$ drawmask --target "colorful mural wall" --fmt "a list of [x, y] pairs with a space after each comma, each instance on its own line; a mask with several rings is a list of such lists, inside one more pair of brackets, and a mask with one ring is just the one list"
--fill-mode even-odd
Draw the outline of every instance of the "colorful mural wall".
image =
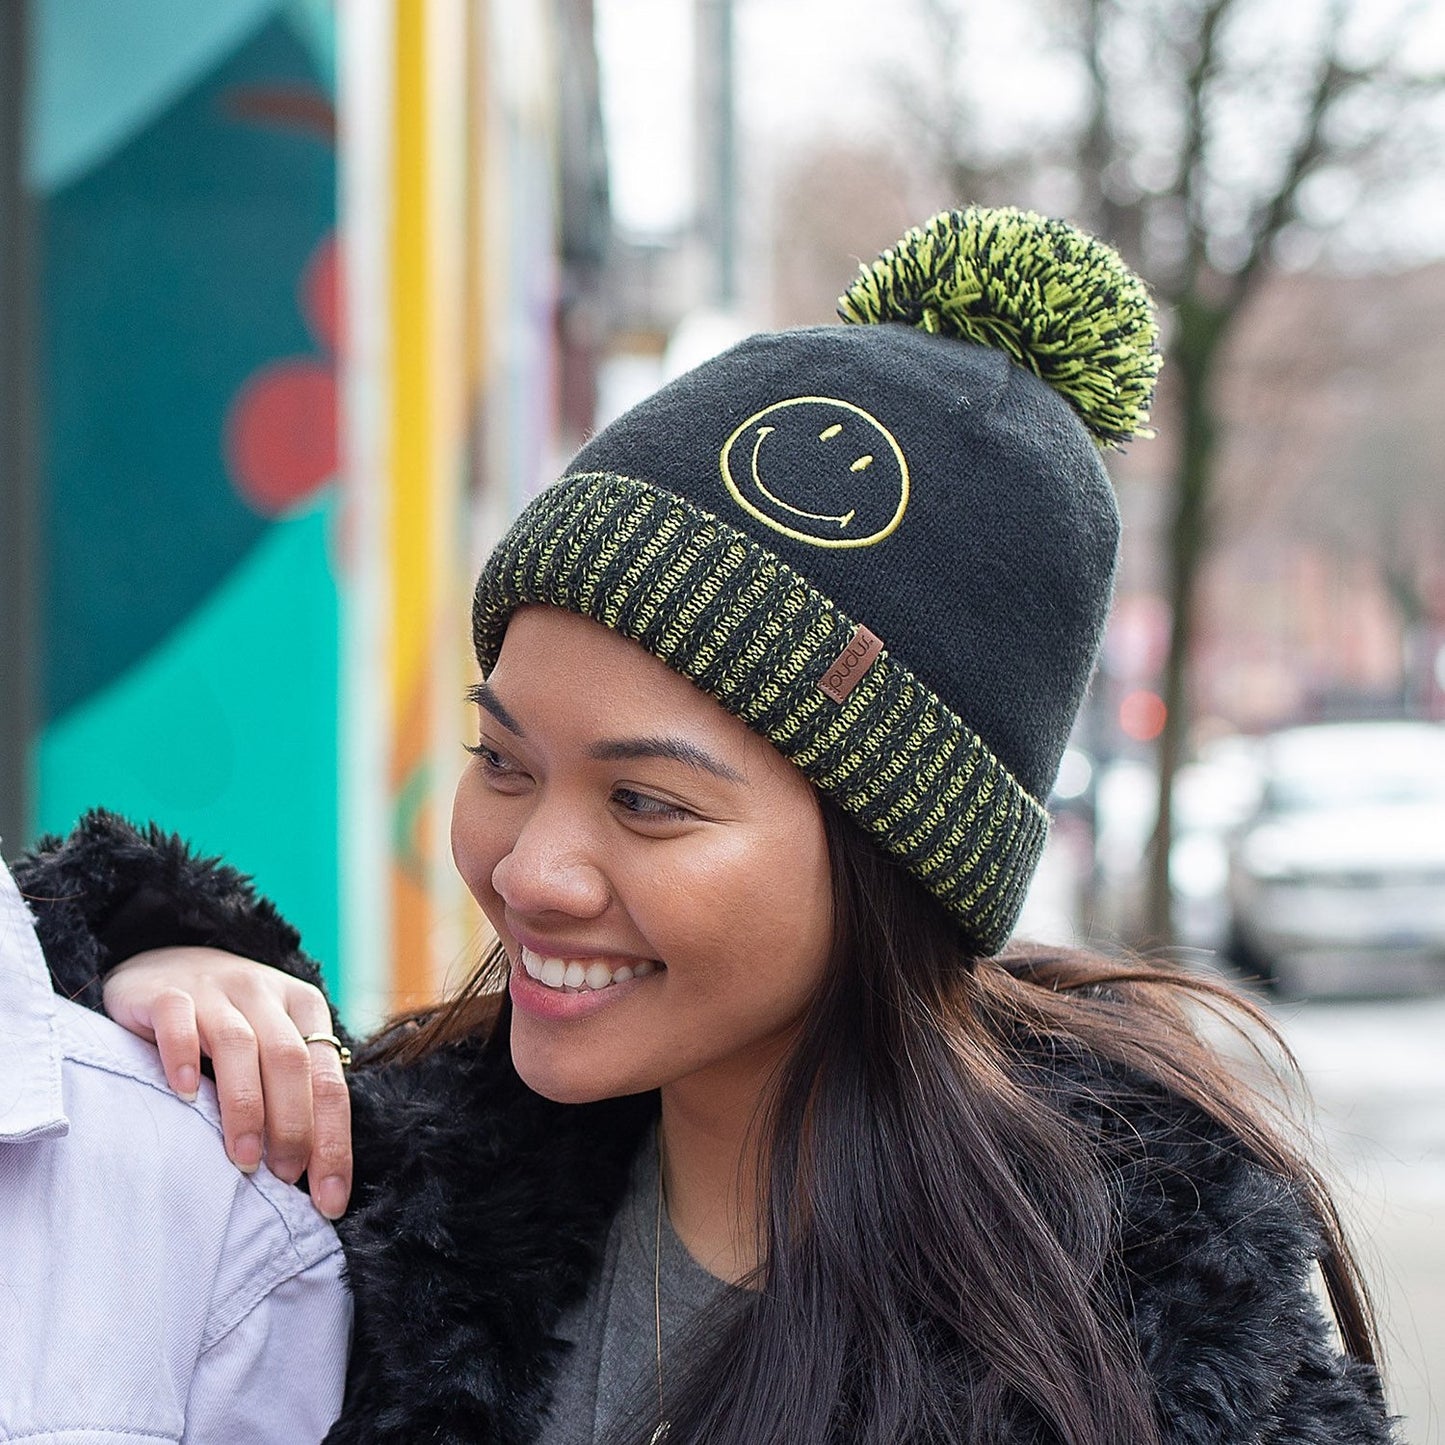
[[139, 819], [156, 818], [254, 873], [301, 926], [319, 958], [337, 960], [338, 667], [336, 350], [336, 150], [332, 35], [326, 11], [254, 0], [148, 0], [144, 5], [45, 0], [33, 7], [29, 170], [37, 211], [43, 663], [35, 809], [39, 830], [66, 830], [82, 808], [99, 803]]
[[357, 1012], [370, 1018], [432, 998], [443, 981], [464, 975], [483, 947], [480, 919], [451, 867], [448, 830], [451, 795], [465, 759], [461, 743], [473, 725], [461, 700], [474, 672], [468, 644], [470, 591], [480, 557], [555, 461], [554, 350], [558, 302], [555, 111], [561, 100], [552, 50], [551, 0], [395, 0], [383, 40], [349, 25], [344, 34], [350, 188], [343, 184], [352, 344], [347, 366], [347, 430], [357, 585], [351, 595], [343, 718], [348, 762], [342, 948]]
[[43, 723], [35, 748], [34, 831], [62, 831], [93, 804], [161, 823], [248, 872], [299, 926], [354, 1022], [430, 996], [478, 950], [478, 919], [449, 866], [445, 824], [464, 737], [468, 587], [483, 549], [556, 460], [553, 355], [558, 299], [554, 12], [547, 0], [229, 0], [33, 0], [28, 170], [37, 208]]

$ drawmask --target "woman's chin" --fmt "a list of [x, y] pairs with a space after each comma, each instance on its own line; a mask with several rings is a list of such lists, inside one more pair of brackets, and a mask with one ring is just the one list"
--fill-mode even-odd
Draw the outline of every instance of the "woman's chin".
[[518, 1075], [534, 1093], [560, 1104], [585, 1104], [645, 1091], [648, 1085], [597, 1068], [583, 1069], [577, 1057], [558, 1058], [552, 1050], [532, 1048], [519, 1034], [514, 1018], [512, 1034], [512, 1060]]

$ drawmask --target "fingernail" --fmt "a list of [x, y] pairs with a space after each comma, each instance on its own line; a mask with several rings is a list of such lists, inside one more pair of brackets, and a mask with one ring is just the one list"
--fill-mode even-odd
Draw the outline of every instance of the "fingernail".
[[317, 1197], [319, 1211], [327, 1218], [333, 1220], [338, 1219], [345, 1211], [348, 1194], [345, 1183], [341, 1178], [333, 1176], [324, 1179], [320, 1185]]
[[197, 1070], [189, 1066], [184, 1066], [177, 1071], [176, 1078], [176, 1091], [183, 1100], [190, 1102], [195, 1101], [198, 1095], [198, 1086], [199, 1080]]
[[262, 1142], [258, 1134], [247, 1134], [238, 1138], [235, 1142], [233, 1156], [234, 1163], [243, 1173], [254, 1173], [259, 1166], [262, 1152]]

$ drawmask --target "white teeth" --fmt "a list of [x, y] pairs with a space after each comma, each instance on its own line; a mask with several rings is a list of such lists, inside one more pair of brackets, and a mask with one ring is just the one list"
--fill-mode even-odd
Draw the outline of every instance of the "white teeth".
[[651, 961], [643, 960], [634, 965], [623, 965], [613, 968], [600, 960], [588, 962], [545, 957], [523, 947], [520, 952], [524, 971], [533, 979], [549, 988], [577, 992], [584, 990], [600, 991], [614, 984], [645, 977], [654, 972], [657, 966]]

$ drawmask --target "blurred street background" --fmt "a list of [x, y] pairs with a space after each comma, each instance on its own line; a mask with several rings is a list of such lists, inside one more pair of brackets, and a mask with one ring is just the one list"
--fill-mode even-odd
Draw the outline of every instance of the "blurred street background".
[[1391, 1388], [1407, 1445], [1445, 1445], [1445, 142], [1445, 0], [478, 0], [0, 0], [0, 843], [7, 858], [95, 804], [161, 823], [249, 872], [301, 928], [353, 1024], [430, 997], [475, 956], [479, 923], [449, 864], [445, 819], [462, 756], [469, 581], [488, 545], [591, 430], [676, 373], [758, 327], [825, 323], [857, 266], [934, 210], [970, 202], [1022, 205], [1071, 218], [1111, 240], [1152, 286], [1168, 355], [1151, 438], [1108, 460], [1127, 523], [1118, 595], [1096, 683], [1050, 801], [1056, 827], [1020, 931], [1040, 938], [1170, 957], [1242, 982], [1270, 1009], [1314, 1090], [1322, 1136], [1384, 1320]]

